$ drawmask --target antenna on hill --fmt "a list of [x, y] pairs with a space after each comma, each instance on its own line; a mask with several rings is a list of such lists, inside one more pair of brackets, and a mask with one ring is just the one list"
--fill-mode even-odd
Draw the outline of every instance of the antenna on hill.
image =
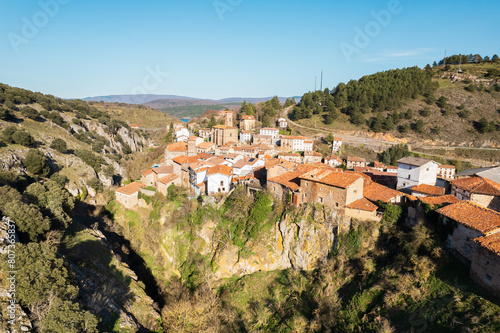
[[463, 71], [461, 69], [461, 57], [460, 55], [459, 66], [457, 73], [458, 71], [458, 73], [462, 73]]
[[323, 90], [322, 86], [323, 80], [323, 70], [321, 70], [321, 77], [320, 90], [322, 91]]
[[443, 62], [443, 65], [446, 65], [446, 48], [445, 51]]
[[317, 89], [317, 76], [315, 76], [315, 87], [314, 91], [318, 90]]

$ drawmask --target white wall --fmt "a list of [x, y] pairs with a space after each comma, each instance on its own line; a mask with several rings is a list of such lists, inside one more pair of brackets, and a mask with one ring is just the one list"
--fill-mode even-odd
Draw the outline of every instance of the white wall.
[[[227, 193], [230, 191], [231, 184], [232, 180], [232, 176], [228, 176], [223, 174], [215, 173], [217, 174], [208, 175], [207, 178], [207, 190], [208, 194], [213, 194], [218, 193], [220, 188], [220, 192]], [[222, 186], [221, 184], [222, 181]]]
[[415, 185], [425, 184], [432, 185], [436, 184], [437, 173], [438, 169], [437, 167], [437, 163], [433, 162], [429, 162], [419, 167], [417, 166], [408, 165], [403, 163], [399, 163], [398, 168], [398, 180], [397, 187], [398, 189], [411, 187]]

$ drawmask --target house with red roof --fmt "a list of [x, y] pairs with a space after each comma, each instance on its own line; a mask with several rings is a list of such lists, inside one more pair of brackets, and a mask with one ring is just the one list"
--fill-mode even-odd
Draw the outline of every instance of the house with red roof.
[[219, 193], [227, 193], [232, 189], [233, 168], [223, 164], [222, 164], [208, 168], [207, 175], [207, 185], [206, 187], [208, 195], [213, 195]]
[[486, 178], [475, 176], [455, 180], [451, 182], [451, 194], [455, 195], [460, 200], [469, 200], [485, 207], [498, 211], [500, 211], [500, 184]]
[[457, 256], [461, 260], [465, 263], [470, 266], [473, 257], [472, 250], [475, 245], [473, 241], [476, 238], [490, 236], [490, 235], [500, 233], [500, 213], [484, 207], [470, 201], [461, 201], [436, 210], [440, 217], [441, 224], [450, 226], [451, 232], [447, 239], [447, 247], [453, 251]]
[[133, 182], [129, 184], [119, 188], [115, 190], [115, 197], [116, 201], [128, 209], [132, 209], [136, 205], [138, 204], [138, 194], [141, 188], [147, 187], [144, 183], [137, 182]]
[[497, 297], [500, 297], [500, 232], [486, 236], [480, 237], [474, 239], [475, 246], [471, 262], [470, 275], [474, 281]]

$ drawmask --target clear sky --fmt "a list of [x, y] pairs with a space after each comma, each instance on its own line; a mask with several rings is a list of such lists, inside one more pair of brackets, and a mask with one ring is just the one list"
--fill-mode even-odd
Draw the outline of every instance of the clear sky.
[[460, 53], [500, 54], [500, 30], [498, 26], [499, 1], [486, 0], [462, 1], [391, 0], [387, 1], [362, 0], [352, 1], [314, 0], [307, 1], [237, 0], [150, 1], [110, 0], [57, 0], [23, 1], [0, 0], [0, 82], [65, 98], [79, 98], [101, 95], [138, 93], [169, 94], [203, 98], [286, 96], [300, 95], [314, 89], [315, 75], [320, 88], [320, 71], [324, 71], [323, 88], [383, 70], [417, 65], [421, 67], [443, 57], [446, 49], [448, 55]]

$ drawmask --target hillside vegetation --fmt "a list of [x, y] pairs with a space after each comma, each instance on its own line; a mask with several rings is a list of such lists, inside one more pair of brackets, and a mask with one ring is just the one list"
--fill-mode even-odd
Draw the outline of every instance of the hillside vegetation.
[[428, 66], [423, 70], [416, 67], [399, 70], [391, 70], [366, 76], [358, 80], [352, 80], [346, 84], [342, 83], [331, 90], [307, 92], [289, 116], [299, 124], [333, 130], [369, 131], [377, 133], [388, 133], [397, 138], [404, 138], [411, 143], [424, 143], [428, 145], [447, 145], [469, 147], [498, 147], [500, 136], [500, 83], [500, 60], [483, 60], [477, 63], [465, 63], [453, 65]]

